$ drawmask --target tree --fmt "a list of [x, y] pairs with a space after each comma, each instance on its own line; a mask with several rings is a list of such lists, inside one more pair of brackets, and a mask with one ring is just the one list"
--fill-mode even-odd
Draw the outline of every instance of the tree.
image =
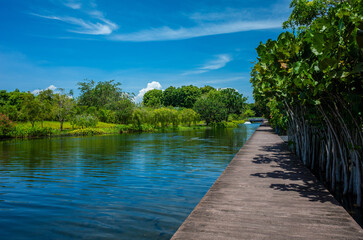
[[183, 109], [180, 113], [180, 118], [182, 123], [186, 124], [190, 127], [192, 122], [195, 122], [197, 120], [198, 116], [198, 114], [192, 109], [191, 109], [185, 108], [187, 109]]
[[41, 123], [41, 127], [43, 127], [43, 121], [47, 119], [51, 119], [53, 114], [52, 115], [53, 99], [53, 91], [49, 89], [41, 91], [38, 95], [37, 98], [39, 100], [40, 106], [39, 112], [39, 116]]
[[106, 109], [100, 109], [97, 114], [98, 118], [101, 122], [112, 123], [116, 123], [117, 121], [116, 122], [116, 117], [114, 111]]
[[120, 100], [114, 103], [111, 107], [111, 108], [114, 112], [115, 122], [118, 123], [122, 123], [127, 124], [132, 119], [132, 115], [135, 107], [135, 103], [132, 101], [130, 96], [126, 94], [124, 94], [120, 99]]
[[143, 105], [147, 107], [151, 107], [156, 108], [160, 107], [162, 104], [162, 94], [163, 94], [162, 90], [154, 89], [145, 93], [143, 97]]
[[68, 94], [61, 93], [57, 93], [55, 94], [54, 95], [54, 101], [55, 103], [54, 108], [53, 110], [55, 115], [60, 123], [60, 130], [63, 131], [63, 123], [68, 119], [69, 119], [72, 109], [75, 105], [75, 102], [73, 98]]
[[4, 137], [8, 135], [14, 126], [14, 125], [10, 119], [4, 114], [1, 114], [0, 112], [0, 137]]
[[246, 97], [243, 97], [243, 95], [239, 93], [238, 92], [237, 90], [230, 88], [225, 88], [227, 89], [222, 89], [220, 90], [221, 96], [221, 100], [225, 105], [228, 113], [226, 121], [228, 120], [228, 115], [231, 114], [235, 114], [239, 115], [242, 113], [244, 105], [247, 99]]
[[20, 92], [17, 88], [15, 91], [11, 92], [8, 93], [7, 103], [3, 106], [3, 110], [12, 121], [26, 121], [25, 115], [20, 113], [23, 106], [23, 102], [29, 93], [24, 92]]
[[179, 103], [179, 107], [190, 108], [192, 108], [194, 104], [201, 95], [202, 94], [201, 90], [198, 87], [191, 85], [187, 86], [183, 86], [177, 90], [177, 98]]
[[206, 94], [213, 90], [217, 90], [215, 88], [208, 85], [204, 85], [206, 86], [200, 88], [202, 95]]
[[72, 120], [71, 119], [72, 124], [82, 128], [82, 129], [85, 127], [96, 127], [98, 122], [98, 118], [92, 115], [84, 114], [80, 114], [82, 115], [78, 115], [74, 116]]
[[151, 122], [152, 115], [151, 111], [147, 111], [149, 110], [145, 108], [136, 108], [133, 112], [132, 118], [134, 126], [136, 126], [140, 131], [142, 128], [142, 124], [149, 123]]
[[343, 194], [351, 193], [356, 196], [356, 202], [359, 207], [362, 203], [363, 161], [363, 134], [362, 130], [363, 122], [363, 95], [362, 74], [363, 52], [357, 42], [359, 27], [362, 22], [362, 0], [340, 1], [318, 1], [294, 0], [291, 5], [294, 9], [289, 19], [283, 27], [297, 27], [299, 31], [295, 34], [287, 32], [281, 33], [276, 40], [269, 40], [265, 43], [261, 43], [257, 48], [258, 59], [251, 73], [251, 79], [254, 89], [254, 96], [255, 100], [275, 127], [287, 131], [291, 148], [301, 159], [305, 165], [317, 171], [324, 172], [324, 176], [334, 192], [339, 184]]
[[179, 113], [177, 110], [173, 109], [169, 109], [169, 119], [173, 126], [176, 127], [178, 126], [180, 122], [180, 118]]
[[167, 107], [170, 106], [176, 107], [179, 106], [179, 102], [178, 104], [177, 99], [176, 93], [177, 95], [176, 88], [172, 86], [170, 86], [163, 91], [162, 96], [162, 104]]
[[87, 78], [84, 82], [80, 82], [78, 83], [79, 87], [78, 88], [80, 91], [80, 95], [78, 99], [79, 104], [82, 106], [93, 106], [98, 105], [95, 92], [94, 90], [95, 84], [96, 83], [92, 80], [87, 80]]
[[8, 101], [9, 97], [9, 95], [6, 90], [0, 90], [0, 107], [6, 105]]
[[228, 112], [225, 105], [222, 101], [220, 101], [221, 97], [221, 93], [218, 91], [211, 91], [206, 95], [204, 95], [196, 101], [194, 105], [194, 109], [206, 123], [208, 125], [211, 123], [216, 123], [220, 122], [224, 120], [228, 117]]
[[21, 111], [23, 118], [31, 122], [32, 127], [34, 127], [36, 121], [39, 121], [41, 118], [41, 104], [39, 100], [33, 94], [29, 93], [28, 94], [24, 96], [23, 105]]
[[101, 81], [96, 84], [93, 80], [90, 81], [86, 80], [78, 83], [81, 94], [79, 97], [79, 104], [85, 106], [93, 106], [99, 108], [104, 108], [109, 109], [109, 106], [122, 99], [123, 93], [120, 87], [121, 83], [114, 83], [114, 80], [106, 81], [103, 82]]
[[170, 122], [171, 122], [170, 117], [171, 117], [170, 110], [171, 109], [165, 108], [158, 108], [160, 109], [155, 109], [153, 112], [154, 124], [155, 126], [158, 126], [159, 122], [162, 128], [163, 128], [167, 127]]
[[288, 20], [283, 23], [283, 28], [292, 28], [310, 25], [314, 19], [321, 17], [327, 14], [328, 8], [336, 5], [335, 1], [329, 0], [316, 0], [312, 1], [308, 0], [292, 0], [289, 7], [293, 9]]

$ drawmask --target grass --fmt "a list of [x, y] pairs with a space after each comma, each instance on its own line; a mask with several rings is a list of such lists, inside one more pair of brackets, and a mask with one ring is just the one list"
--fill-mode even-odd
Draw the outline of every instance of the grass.
[[[43, 127], [48, 127], [54, 129], [60, 129], [60, 123], [56, 121], [44, 121], [43, 123]], [[117, 124], [107, 123], [102, 122], [98, 122], [96, 128], [114, 128], [118, 126]], [[72, 125], [69, 123], [71, 122], [64, 122], [63, 125], [63, 129], [65, 130], [69, 130], [82, 129], [79, 127], [74, 126], [72, 129]], [[23, 127], [31, 127], [31, 123], [29, 122], [17, 122], [16, 125]], [[35, 127], [41, 127], [41, 122], [35, 122]]]
[[116, 134], [136, 132], [145, 132], [176, 131], [186, 131], [194, 129], [202, 129], [214, 127], [222, 127], [226, 128], [237, 127], [239, 124], [244, 123], [244, 120], [240, 120], [238, 121], [234, 120], [229, 122], [223, 122], [209, 126], [206, 126], [203, 121], [198, 122], [194, 125], [188, 126], [182, 124], [176, 127], [170, 125], [164, 128], [158, 127], [153, 126], [148, 124], [142, 124], [141, 129], [132, 124], [124, 125], [126, 124], [114, 124], [110, 123], [98, 122], [97, 126], [93, 128], [82, 128], [74, 126], [73, 128], [70, 122], [63, 122], [63, 131], [60, 131], [60, 123], [56, 121], [43, 121], [43, 127], [41, 127], [41, 122], [36, 122], [33, 128], [30, 122], [21, 123], [23, 122], [16, 123], [16, 125], [7, 137], [16, 138], [50, 137], [53, 136], [88, 136], [93, 135], [112, 134]]

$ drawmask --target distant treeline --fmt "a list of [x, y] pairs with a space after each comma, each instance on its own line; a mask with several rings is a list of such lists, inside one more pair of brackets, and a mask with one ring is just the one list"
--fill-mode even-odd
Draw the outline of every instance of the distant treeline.
[[4, 90], [0, 91], [0, 135], [6, 135], [6, 126], [12, 122], [30, 122], [33, 128], [36, 122], [41, 122], [42, 127], [44, 121], [58, 121], [60, 130], [62, 131], [64, 122], [70, 122], [72, 126], [85, 127], [91, 127], [96, 125], [98, 121], [107, 123], [126, 124], [132, 124], [141, 129], [144, 123], [156, 127], [177, 126], [182, 123], [189, 126], [194, 122], [202, 120], [208, 125], [230, 120], [236, 120], [255, 115], [254, 104], [246, 103], [247, 98], [232, 88], [216, 89], [210, 86], [200, 87], [192, 86], [170, 87], [165, 90], [152, 90], [145, 93], [142, 103], [135, 103], [133, 94], [126, 93], [120, 88], [121, 84], [113, 81], [96, 82], [87, 80], [78, 83], [80, 94], [77, 98], [73, 97], [73, 90], [68, 93], [61, 89], [54, 91], [48, 89], [35, 94], [28, 92], [21, 92], [17, 90], [10, 92]]

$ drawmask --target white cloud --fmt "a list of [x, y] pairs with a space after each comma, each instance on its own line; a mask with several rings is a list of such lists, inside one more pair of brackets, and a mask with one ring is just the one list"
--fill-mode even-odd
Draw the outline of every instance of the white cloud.
[[251, 16], [252, 12], [245, 9], [233, 9], [229, 8], [224, 11], [212, 12], [196, 12], [189, 15], [187, 16], [192, 20], [198, 22], [207, 22], [224, 21], [227, 19], [232, 20], [232, 19], [236, 20], [245, 19]]
[[53, 85], [50, 85], [50, 86], [44, 89], [37, 89], [31, 92], [32, 94], [37, 95], [41, 92], [45, 90], [52, 90], [53, 91], [57, 89], [58, 88]]
[[80, 2], [72, 0], [66, 0], [68, 1], [64, 1], [63, 4], [67, 7], [71, 8], [72, 9], [79, 9], [83, 6], [82, 5]]
[[218, 58], [207, 63], [202, 67], [199, 69], [206, 70], [214, 70], [219, 69], [225, 66], [228, 62], [232, 61], [232, 57], [230, 55], [224, 54], [222, 54], [217, 56]]
[[98, 17], [99, 22], [96, 22], [86, 21], [81, 18], [67, 17], [51, 16], [43, 15], [32, 13], [32, 15], [47, 19], [56, 20], [61, 21], [75, 26], [78, 27], [74, 29], [70, 29], [67, 31], [71, 32], [83, 34], [98, 35], [107, 35], [111, 34], [114, 30], [118, 28], [118, 26], [112, 22], [102, 17]]
[[147, 84], [147, 87], [140, 90], [138, 94], [134, 99], [134, 100], [136, 103], [141, 102], [145, 93], [151, 90], [156, 89], [160, 90], [162, 87], [160, 83], [155, 81], [151, 81], [153, 82]]
[[[85, 16], [83, 17], [62, 16], [56, 15], [47, 15], [36, 13], [29, 13], [32, 15], [43, 18], [47, 19], [60, 21], [68, 24], [73, 26], [73, 28], [67, 30], [67, 31], [75, 33], [93, 35], [108, 35], [118, 28], [118, 25], [109, 20], [105, 18], [103, 13], [95, 8], [98, 7], [91, 2], [89, 3], [91, 7], [86, 10], [81, 10], [82, 5], [80, 1], [74, 0], [66, 0], [61, 2], [63, 5], [75, 10], [77, 10], [77, 14], [81, 13]], [[73, 10], [72, 14], [76, 14]]]
[[222, 68], [229, 62], [233, 60], [231, 56], [227, 54], [220, 54], [222, 55], [217, 55], [217, 59], [212, 60], [204, 64], [203, 66], [191, 71], [188, 71], [182, 74], [182, 75], [186, 75], [199, 74], [207, 72], [212, 70], [216, 70]]
[[272, 21], [236, 21], [224, 23], [213, 23], [201, 24], [194, 27], [189, 28], [185, 28], [173, 29], [167, 26], [159, 28], [155, 28], [132, 33], [121, 34], [117, 34], [110, 37], [112, 40], [119, 41], [143, 42], [150, 41], [156, 41], [179, 40], [207, 36], [223, 34], [241, 32], [246, 31], [279, 28], [282, 26], [282, 21], [270, 20]]

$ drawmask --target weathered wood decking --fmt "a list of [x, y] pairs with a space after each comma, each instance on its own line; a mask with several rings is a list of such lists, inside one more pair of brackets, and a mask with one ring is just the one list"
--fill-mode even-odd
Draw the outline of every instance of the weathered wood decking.
[[229, 165], [171, 239], [363, 239], [363, 232], [361, 228], [322, 185], [315, 178], [287, 149], [286, 145], [272, 130], [268, 125], [263, 124], [245, 144], [233, 159]]

